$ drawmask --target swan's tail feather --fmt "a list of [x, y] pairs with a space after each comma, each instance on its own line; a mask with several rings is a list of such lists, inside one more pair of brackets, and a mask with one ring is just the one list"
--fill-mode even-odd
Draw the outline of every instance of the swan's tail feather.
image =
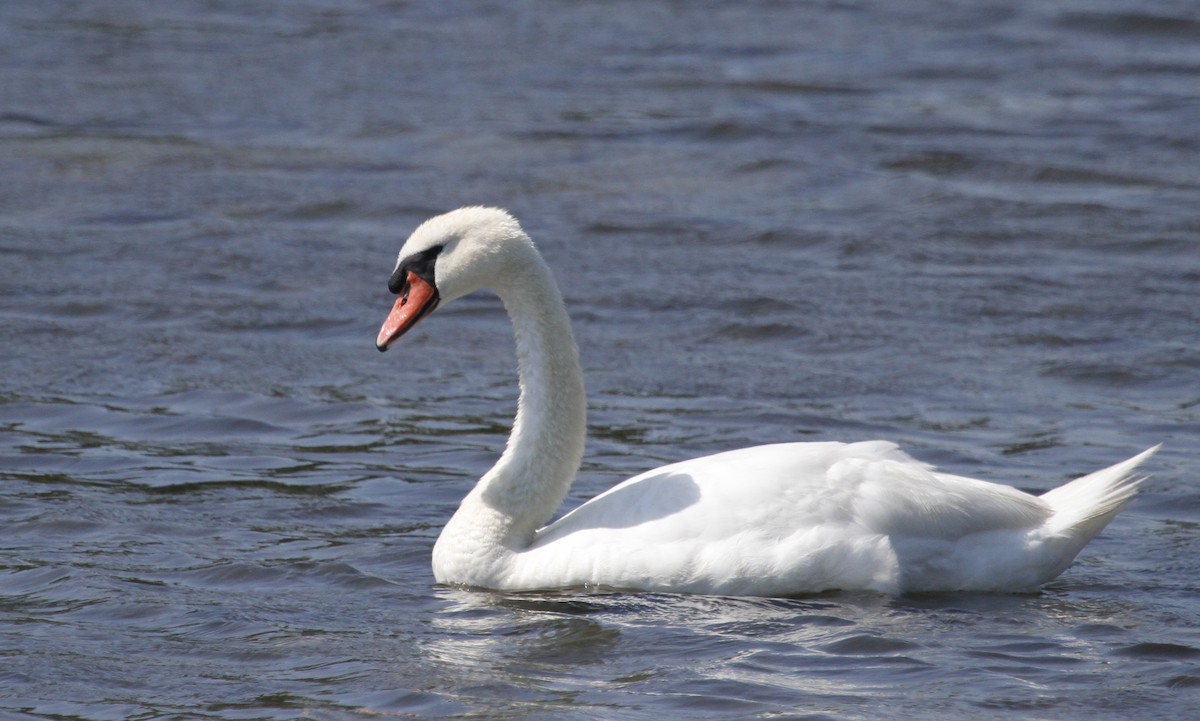
[[1051, 506], [1054, 512], [1048, 524], [1052, 533], [1072, 536], [1078, 539], [1080, 548], [1097, 534], [1133, 499], [1140, 484], [1147, 476], [1133, 477], [1134, 470], [1160, 448], [1161, 443], [1125, 461], [1082, 477], [1042, 494], [1040, 498]]

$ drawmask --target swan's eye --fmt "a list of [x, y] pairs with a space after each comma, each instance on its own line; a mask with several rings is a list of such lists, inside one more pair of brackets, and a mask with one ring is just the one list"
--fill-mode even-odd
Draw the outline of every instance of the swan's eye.
[[410, 274], [434, 286], [434, 264], [443, 247], [439, 245], [421, 252], [413, 256], [400, 259], [388, 282], [388, 289], [394, 294], [407, 299], [410, 283]]

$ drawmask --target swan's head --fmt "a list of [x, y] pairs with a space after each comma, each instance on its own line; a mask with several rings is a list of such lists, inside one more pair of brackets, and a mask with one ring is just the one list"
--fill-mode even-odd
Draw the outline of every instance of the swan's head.
[[441, 303], [450, 301], [485, 287], [494, 288], [512, 275], [534, 246], [515, 218], [501, 208], [469, 207], [452, 211], [429, 219], [419, 226], [403, 245], [388, 284], [389, 290], [398, 296], [377, 338], [377, 348], [384, 352], [406, 332]]

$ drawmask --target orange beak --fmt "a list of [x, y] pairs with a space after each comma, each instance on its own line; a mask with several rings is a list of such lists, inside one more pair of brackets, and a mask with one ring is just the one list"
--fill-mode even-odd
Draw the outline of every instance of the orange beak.
[[379, 331], [376, 344], [378, 350], [385, 351], [423, 317], [437, 306], [439, 299], [438, 292], [434, 286], [411, 271], [407, 271], [404, 286], [387, 318]]

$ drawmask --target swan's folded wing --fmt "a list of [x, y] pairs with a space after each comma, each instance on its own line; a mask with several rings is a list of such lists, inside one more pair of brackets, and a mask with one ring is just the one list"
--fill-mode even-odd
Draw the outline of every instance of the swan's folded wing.
[[1044, 500], [1005, 485], [937, 472], [929, 465], [916, 461], [885, 441], [849, 444], [829, 443], [783, 444], [742, 449], [666, 466], [621, 483], [541, 531], [537, 543], [544, 543], [585, 530], [638, 528], [645, 542], [713, 540], [747, 532], [778, 538], [802, 528], [844, 526], [872, 534], [948, 540], [988, 531], [1031, 529], [1042, 525], [1054, 511]]
[[831, 443], [781, 444], [745, 448], [671, 464], [631, 478], [602, 493], [538, 532], [536, 544], [548, 543], [584, 531], [626, 529], [623, 538], [651, 544], [674, 541], [701, 542], [729, 537], [750, 530], [763, 531], [770, 527], [780, 527], [787, 533], [820, 522], [810, 507], [821, 503], [797, 500], [823, 494], [826, 468], [841, 455], [844, 444]]
[[1050, 506], [1039, 498], [1005, 485], [936, 472], [930, 467], [917, 462], [892, 459], [873, 460], [847, 459], [830, 468], [830, 479], [857, 486], [854, 510], [855, 519], [865, 528], [884, 535], [951, 540], [978, 533], [1002, 530], [1031, 529], [1042, 525], [1053, 512]]

